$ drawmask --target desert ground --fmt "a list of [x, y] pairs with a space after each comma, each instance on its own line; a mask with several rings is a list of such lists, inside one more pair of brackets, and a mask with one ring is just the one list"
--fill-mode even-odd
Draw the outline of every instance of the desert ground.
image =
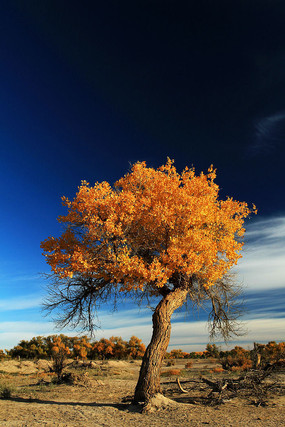
[[[233, 379], [241, 374], [219, 372], [217, 360], [195, 360], [190, 368], [185, 368], [187, 360], [175, 360], [175, 366], [167, 366], [167, 360], [163, 365], [161, 380], [163, 396], [159, 394], [150, 407], [134, 406], [131, 402], [140, 367], [140, 361], [95, 361], [87, 365], [87, 363], [70, 361], [65, 371], [70, 373], [70, 383], [56, 384], [54, 375], [49, 369], [51, 362], [43, 360], [35, 361], [21, 361], [9, 360], [0, 362], [0, 426], [79, 426], [120, 427], [139, 425], [155, 427], [186, 426], [285, 426], [285, 398], [284, 394], [285, 372], [277, 372], [267, 380], [268, 390], [263, 398], [259, 399], [257, 390], [236, 396], [224, 394], [222, 398], [218, 393], [214, 393], [205, 382], [201, 381], [202, 377], [212, 381], [219, 381], [227, 375]], [[179, 388], [177, 382], [177, 369], [181, 370], [179, 377], [183, 393]]]

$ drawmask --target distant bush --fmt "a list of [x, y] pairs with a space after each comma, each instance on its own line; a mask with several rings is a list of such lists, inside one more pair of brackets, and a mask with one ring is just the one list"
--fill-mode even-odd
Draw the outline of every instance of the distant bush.
[[182, 370], [180, 369], [172, 369], [168, 370], [165, 370], [161, 372], [161, 376], [163, 377], [176, 376], [180, 376], [182, 372]]
[[227, 352], [220, 352], [221, 361], [223, 368], [233, 371], [244, 371], [253, 368], [257, 368], [264, 369], [269, 365], [278, 364], [276, 365], [285, 363], [285, 342], [277, 343], [273, 341], [264, 344], [260, 344], [254, 343], [254, 347], [253, 350], [246, 350], [241, 347], [237, 346], [232, 350]]
[[[33, 338], [29, 341], [21, 340], [17, 346], [8, 351], [9, 357], [25, 359], [47, 359], [54, 358], [54, 344], [55, 340], [60, 339], [60, 341], [65, 347], [69, 349], [69, 357], [77, 360], [96, 359], [141, 359], [145, 352], [145, 346], [140, 339], [135, 336], [132, 336], [129, 341], [125, 341], [120, 337], [110, 337], [109, 339], [103, 338], [98, 341], [90, 342], [90, 338], [86, 336], [76, 337], [71, 337], [62, 334], [58, 335], [53, 335], [46, 337], [39, 336]], [[0, 359], [6, 357], [2, 349], [0, 351]]]
[[13, 391], [13, 388], [8, 385], [4, 384], [0, 384], [0, 398], [6, 400], [6, 399], [10, 399]]
[[61, 381], [63, 375], [63, 371], [66, 366], [66, 362], [67, 358], [70, 354], [70, 350], [69, 349], [62, 341], [60, 337], [56, 337], [53, 342], [52, 353], [53, 357], [53, 361], [52, 370], [57, 376], [58, 381]]
[[179, 376], [181, 374], [181, 370], [179, 369], [171, 369], [166, 373], [170, 376]]
[[[30, 340], [22, 340], [15, 347], [10, 350], [0, 350], [0, 361], [8, 358], [35, 359], [49, 359], [54, 358], [54, 353], [53, 349], [55, 340], [59, 337], [61, 341], [69, 351], [68, 357], [79, 360], [106, 359], [141, 359], [145, 352], [145, 346], [139, 338], [133, 336], [127, 341], [123, 340], [122, 337], [111, 336], [109, 339], [103, 338], [98, 341], [91, 342], [89, 337], [85, 336], [76, 337], [70, 337], [63, 334], [58, 335], [51, 335], [46, 337], [40, 336], [35, 337]], [[169, 352], [167, 352], [165, 358], [170, 363], [166, 366], [172, 366], [173, 359], [194, 359], [217, 358], [221, 361], [223, 368], [228, 370], [233, 369], [246, 370], [252, 367], [264, 367], [268, 364], [281, 363], [285, 363], [285, 342], [277, 343], [273, 341], [266, 344], [259, 344], [255, 343], [253, 350], [249, 351], [237, 346], [233, 349], [229, 351], [221, 351], [216, 344], [207, 344], [205, 351], [198, 351], [187, 353], [180, 349], [173, 349]]]
[[215, 367], [217, 368], [213, 368], [211, 371], [214, 373], [220, 373], [224, 372], [224, 369], [220, 367]]
[[0, 349], [0, 360], [3, 360], [9, 358], [8, 350], [2, 351], [4, 350]]
[[219, 348], [215, 345], [217, 344], [207, 344], [205, 354], [206, 357], [209, 358], [207, 357], [219, 358], [220, 352]]
[[244, 371], [250, 369], [252, 366], [252, 361], [250, 358], [250, 353], [249, 351], [242, 348], [242, 347], [237, 346], [232, 350], [230, 351], [226, 357], [221, 360], [222, 365], [223, 369], [227, 370], [236, 371]]
[[192, 368], [193, 364], [193, 362], [188, 362], [185, 364], [185, 368], [188, 369]]
[[193, 352], [189, 353], [189, 358], [194, 359], [205, 359], [206, 357], [206, 351], [195, 351], [197, 352]]
[[256, 368], [263, 368], [269, 364], [276, 364], [280, 362], [285, 362], [285, 342], [281, 342], [277, 344], [274, 340], [266, 344], [262, 344], [254, 343], [254, 348], [251, 352], [251, 358]]
[[169, 352], [171, 353], [168, 353], [168, 358], [173, 359], [182, 359], [188, 357], [189, 354], [185, 352], [184, 352], [180, 349], [174, 349]]

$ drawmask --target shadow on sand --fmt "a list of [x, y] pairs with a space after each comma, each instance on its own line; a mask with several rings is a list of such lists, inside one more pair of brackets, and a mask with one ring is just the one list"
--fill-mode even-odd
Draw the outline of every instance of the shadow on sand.
[[64, 405], [71, 406], [94, 407], [111, 407], [117, 409], [121, 411], [136, 412], [140, 412], [142, 408], [142, 405], [132, 405], [129, 400], [127, 403], [108, 403], [86, 402], [78, 402], [62, 401], [46, 400], [35, 398], [12, 397], [8, 400], [21, 403], [28, 403], [26, 404], [34, 403], [50, 405]]

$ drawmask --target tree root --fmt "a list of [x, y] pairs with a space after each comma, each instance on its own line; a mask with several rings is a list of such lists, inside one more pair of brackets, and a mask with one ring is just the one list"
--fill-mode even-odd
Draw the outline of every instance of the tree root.
[[157, 411], [163, 409], [171, 408], [182, 405], [166, 397], [159, 393], [157, 393], [145, 404], [142, 410], [142, 413], [147, 414], [149, 414]]

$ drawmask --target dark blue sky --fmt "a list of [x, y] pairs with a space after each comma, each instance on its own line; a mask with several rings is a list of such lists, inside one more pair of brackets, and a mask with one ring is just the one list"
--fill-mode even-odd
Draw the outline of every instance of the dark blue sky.
[[[26, 281], [41, 271], [47, 271], [39, 246], [41, 240], [60, 231], [55, 219], [62, 211], [59, 198], [63, 195], [73, 197], [81, 180], [114, 182], [128, 170], [130, 163], [145, 159], [149, 165], [157, 167], [166, 161], [167, 156], [175, 159], [178, 169], [193, 165], [199, 170], [206, 170], [212, 162], [218, 170], [217, 182], [221, 188], [221, 198], [227, 195], [258, 205], [260, 220], [283, 218], [285, 211], [284, 185], [285, 135], [285, 1], [198, 1], [103, 1], [19, 1], [9, 0], [0, 2], [0, 112], [1, 242], [0, 253], [2, 268], [3, 297], [11, 297], [27, 293], [35, 294], [39, 286], [38, 280]], [[13, 281], [10, 272], [19, 278]], [[26, 277], [22, 283], [19, 277]]]
[[192, 2], [142, 1], [134, 2], [53, 2], [13, 1], [3, 2], [1, 17], [1, 115], [3, 172], [11, 185], [20, 182], [30, 184], [43, 195], [54, 197], [54, 191], [72, 193], [83, 177], [92, 181], [105, 179], [113, 181], [127, 170], [130, 162], [143, 159], [153, 166], [159, 166], [169, 156], [175, 159], [178, 167], [193, 164], [199, 169], [206, 169], [212, 162], [218, 169], [218, 180], [224, 193], [257, 204], [262, 215], [269, 215], [274, 211], [284, 212], [285, 203], [280, 191], [284, 184], [283, 170], [285, 127], [285, 32], [284, 27], [285, 3], [277, 1], [247, 1], [234, 2], [199, 2], [199, 6], [193, 6]]

